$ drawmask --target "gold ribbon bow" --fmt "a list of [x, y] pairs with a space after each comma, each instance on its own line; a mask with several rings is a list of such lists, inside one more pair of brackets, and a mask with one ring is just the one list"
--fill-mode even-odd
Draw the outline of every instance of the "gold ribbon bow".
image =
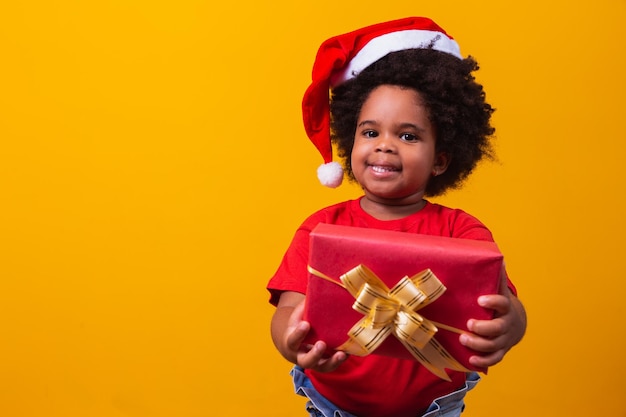
[[352, 294], [356, 300], [352, 308], [365, 316], [348, 331], [349, 339], [336, 349], [360, 356], [364, 356], [375, 350], [390, 334], [394, 335], [423, 366], [442, 379], [450, 381], [445, 368], [464, 372], [470, 371], [451, 356], [434, 337], [439, 327], [458, 333], [464, 333], [459, 329], [431, 321], [418, 314], [418, 310], [433, 302], [445, 292], [446, 288], [429, 268], [410, 278], [406, 276], [390, 289], [368, 268], [361, 264], [341, 276], [340, 283], [309, 266], [309, 272], [314, 275], [340, 285]]

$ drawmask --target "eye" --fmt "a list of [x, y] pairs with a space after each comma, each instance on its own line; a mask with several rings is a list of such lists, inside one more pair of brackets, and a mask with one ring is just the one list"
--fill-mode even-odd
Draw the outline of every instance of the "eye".
[[373, 138], [378, 137], [378, 132], [374, 130], [366, 130], [362, 132], [362, 135], [367, 138]]
[[419, 139], [416, 135], [409, 133], [402, 133], [400, 136], [401, 139], [406, 142], [415, 142], [419, 140]]

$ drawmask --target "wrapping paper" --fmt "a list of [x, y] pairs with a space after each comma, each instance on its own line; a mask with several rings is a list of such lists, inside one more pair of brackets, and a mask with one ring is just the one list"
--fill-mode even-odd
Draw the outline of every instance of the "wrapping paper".
[[[312, 326], [305, 342], [325, 341], [331, 349], [345, 350], [353, 354], [370, 354], [390, 356], [404, 359], [419, 360], [433, 372], [446, 379], [442, 367], [459, 370], [487, 371], [469, 364], [468, 358], [477, 353], [459, 343], [459, 334], [468, 330], [466, 324], [469, 318], [487, 320], [493, 318], [493, 312], [478, 305], [477, 298], [481, 295], [498, 293], [503, 258], [495, 243], [489, 242], [324, 224], [320, 224], [310, 234], [309, 277], [304, 317]], [[444, 288], [436, 291], [436, 298], [415, 308], [402, 305], [397, 310], [415, 310], [410, 312], [424, 329], [417, 332], [428, 337], [430, 323], [436, 327], [432, 336], [434, 347], [424, 346], [425, 350], [439, 350], [439, 345], [460, 367], [444, 363], [430, 364], [421, 360], [419, 352], [411, 353], [411, 349], [422, 351], [403, 342], [393, 333], [384, 337], [384, 341], [372, 351], [358, 353], [349, 335], [350, 331], [361, 322], [369, 323], [370, 331], [376, 332], [380, 327], [374, 329], [365, 312], [354, 308], [357, 295], [350, 292], [350, 282], [360, 282], [360, 277], [366, 275], [380, 280], [385, 290], [373, 285], [374, 290], [361, 293], [376, 293], [392, 289], [403, 279], [419, 277], [431, 272]], [[391, 296], [380, 295], [380, 299], [386, 302]], [[407, 321], [396, 317], [395, 323]]]

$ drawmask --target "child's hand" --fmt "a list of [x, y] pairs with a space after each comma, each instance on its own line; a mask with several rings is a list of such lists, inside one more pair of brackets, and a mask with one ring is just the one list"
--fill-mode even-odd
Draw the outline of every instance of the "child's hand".
[[275, 344], [281, 354], [288, 360], [303, 368], [313, 369], [320, 372], [329, 372], [335, 370], [347, 358], [347, 354], [343, 352], [335, 352], [329, 358], [326, 354], [326, 343], [318, 340], [314, 345], [304, 345], [303, 342], [310, 329], [310, 324], [302, 320], [304, 309], [304, 295], [297, 293], [287, 292], [282, 294], [272, 321], [272, 336]]
[[526, 314], [520, 301], [510, 290], [507, 285], [506, 274], [503, 267], [501, 275], [501, 294], [484, 295], [477, 299], [480, 306], [495, 310], [495, 317], [491, 320], [483, 320], [469, 319], [467, 328], [474, 334], [464, 334], [460, 336], [460, 343], [468, 347], [484, 354], [479, 356], [472, 356], [469, 361], [473, 365], [479, 367], [488, 367], [501, 361], [507, 352], [522, 339], [526, 328]]

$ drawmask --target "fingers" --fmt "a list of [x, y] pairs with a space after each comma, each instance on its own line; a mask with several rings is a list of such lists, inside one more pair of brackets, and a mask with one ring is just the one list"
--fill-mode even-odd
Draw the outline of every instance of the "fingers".
[[479, 305], [485, 308], [494, 310], [496, 312], [496, 316], [500, 316], [505, 314], [509, 312], [511, 308], [511, 301], [508, 296], [504, 295], [490, 294], [492, 295], [484, 295], [479, 297], [477, 301]]
[[310, 329], [310, 324], [304, 321], [300, 321], [294, 326], [292, 331], [287, 333], [286, 344], [287, 348], [291, 351], [298, 351], [300, 348], [300, 346], [308, 333]]
[[499, 350], [488, 355], [480, 356], [473, 356], [469, 358], [469, 363], [474, 366], [478, 367], [485, 368], [492, 366], [500, 362], [503, 358], [506, 352], [505, 350]]
[[465, 346], [469, 348], [478, 352], [491, 353], [506, 347], [504, 335], [499, 335], [493, 338], [484, 337], [473, 334], [462, 334], [459, 338], [460, 343]]
[[478, 336], [477, 338], [472, 335], [464, 335], [463, 339], [468, 343], [467, 347], [483, 352], [492, 352], [503, 347], [504, 343], [503, 337], [510, 330], [510, 319], [511, 303], [508, 297], [500, 295], [486, 295], [479, 297], [478, 302], [481, 306], [495, 311], [495, 318], [488, 320], [469, 319], [467, 323], [468, 330]]
[[326, 352], [327, 348], [325, 343], [321, 341], [317, 341], [308, 351], [301, 351], [297, 357], [297, 365], [303, 368], [309, 368], [321, 372], [329, 372], [334, 370], [347, 359], [347, 354], [343, 352], [334, 352], [330, 357], [326, 357]]
[[504, 335], [508, 330], [507, 321], [502, 318], [496, 318], [491, 320], [480, 320], [472, 319], [468, 320], [467, 326], [470, 331], [475, 334], [485, 338], [495, 338]]
[[475, 351], [483, 353], [479, 356], [477, 355], [470, 358], [470, 364], [481, 367], [486, 367], [491, 366], [501, 361], [507, 351], [505, 336], [496, 337], [491, 339], [471, 334], [463, 334], [458, 338], [461, 344]]
[[[521, 320], [515, 313], [517, 309], [514, 305], [516, 300], [506, 285], [506, 274], [503, 267], [501, 274], [502, 284], [502, 294], [496, 294], [484, 295], [478, 298], [478, 304], [483, 307], [495, 311], [494, 318], [490, 320], [469, 319], [467, 323], [468, 330], [472, 333], [463, 334], [458, 338], [461, 344], [479, 353], [469, 359], [471, 365], [479, 367], [488, 367], [499, 363], [508, 351], [521, 337], [525, 328], [525, 322], [518, 324]], [[520, 327], [522, 331], [516, 331], [516, 327]], [[522, 334], [516, 337], [516, 332]]]
[[348, 357], [347, 353], [338, 351], [333, 354], [330, 358], [322, 360], [316, 367], [315, 369], [320, 372], [329, 372], [333, 371], [343, 363]]
[[314, 369], [320, 372], [329, 372], [334, 370], [346, 360], [348, 355], [343, 352], [335, 352], [328, 357], [326, 343], [322, 341], [318, 341], [312, 345], [302, 344], [311, 328], [310, 324], [306, 321], [302, 321], [304, 308], [304, 304], [302, 303], [296, 306], [291, 314], [290, 321], [291, 325], [287, 334], [285, 343], [287, 348], [292, 354], [290, 355], [298, 366], [305, 368]]
[[492, 320], [480, 320], [470, 319], [468, 322], [468, 328], [472, 333], [462, 334], [459, 338], [459, 342], [463, 345], [475, 351], [482, 353], [481, 355], [477, 355], [470, 358], [470, 364], [480, 367], [486, 367], [494, 365], [502, 360], [509, 348], [507, 344], [507, 328], [505, 319], [496, 318]]

